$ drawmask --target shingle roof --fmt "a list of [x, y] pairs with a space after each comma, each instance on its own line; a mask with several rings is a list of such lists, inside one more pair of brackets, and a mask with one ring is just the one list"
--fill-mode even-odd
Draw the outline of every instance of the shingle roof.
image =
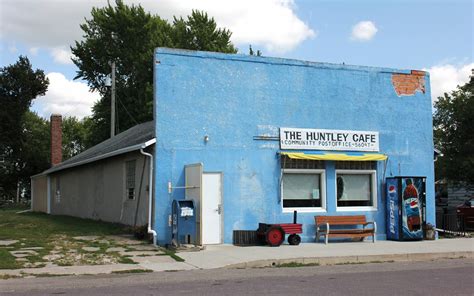
[[155, 142], [150, 142], [155, 139], [154, 121], [150, 121], [135, 126], [115, 136], [104, 141], [61, 163], [41, 173], [41, 175], [58, 171], [102, 159], [143, 148], [154, 143]]

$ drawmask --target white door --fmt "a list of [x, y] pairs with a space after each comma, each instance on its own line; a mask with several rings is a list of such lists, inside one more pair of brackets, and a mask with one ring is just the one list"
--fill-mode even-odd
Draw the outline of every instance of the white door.
[[208, 173], [204, 172], [202, 178], [202, 195], [201, 206], [202, 238], [202, 244], [218, 244], [222, 243], [222, 201], [222, 173]]

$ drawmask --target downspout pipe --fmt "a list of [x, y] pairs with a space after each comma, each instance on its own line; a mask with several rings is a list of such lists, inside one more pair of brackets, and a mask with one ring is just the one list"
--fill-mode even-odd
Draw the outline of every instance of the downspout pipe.
[[156, 231], [152, 229], [152, 219], [153, 191], [153, 155], [144, 151], [144, 147], [140, 149], [141, 154], [146, 156], [149, 157], [150, 162], [149, 165], [149, 195], [148, 216], [148, 226], [147, 233], [153, 235], [153, 244], [156, 245], [157, 241], [157, 235]]

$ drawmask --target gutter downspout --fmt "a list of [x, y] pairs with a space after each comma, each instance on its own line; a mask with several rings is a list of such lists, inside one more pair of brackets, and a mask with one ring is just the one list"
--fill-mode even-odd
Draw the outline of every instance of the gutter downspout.
[[51, 178], [49, 174], [47, 176], [47, 214], [51, 214], [51, 203], [52, 205], [51, 196]]
[[156, 245], [157, 238], [157, 234], [156, 231], [151, 228], [152, 216], [153, 193], [153, 155], [144, 151], [141, 147], [140, 152], [140, 153], [150, 158], [149, 171], [149, 199], [148, 220], [148, 226], [147, 233], [153, 235], [153, 244]]

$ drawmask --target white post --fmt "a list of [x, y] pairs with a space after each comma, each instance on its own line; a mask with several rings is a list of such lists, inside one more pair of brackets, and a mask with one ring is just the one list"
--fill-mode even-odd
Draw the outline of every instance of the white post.
[[21, 182], [17, 181], [17, 185], [16, 196], [16, 204], [19, 204], [20, 200], [20, 183]]

